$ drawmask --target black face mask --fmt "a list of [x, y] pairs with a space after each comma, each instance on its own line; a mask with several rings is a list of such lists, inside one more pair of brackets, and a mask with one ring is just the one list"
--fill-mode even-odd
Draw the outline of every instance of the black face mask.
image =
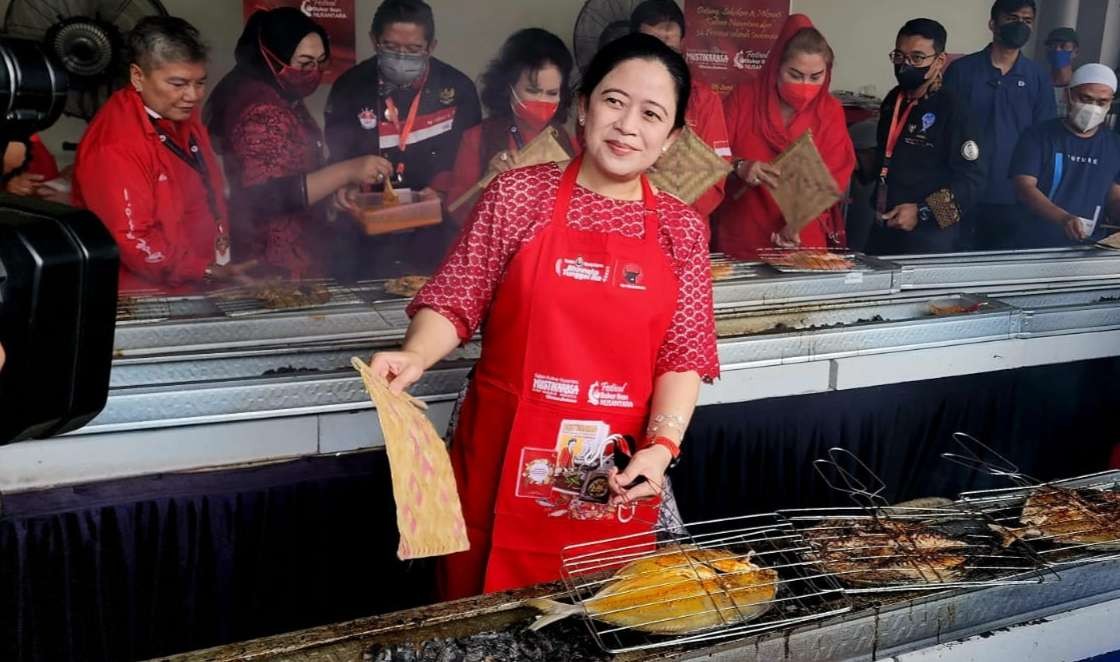
[[905, 91], [912, 91], [917, 89], [927, 82], [926, 77], [930, 70], [932, 65], [924, 67], [915, 67], [905, 63], [895, 65], [894, 69], [896, 78], [901, 89]]
[[1000, 25], [997, 32], [1000, 43], [1008, 48], [1017, 49], [1022, 48], [1029, 40], [1031, 36], [1031, 28], [1027, 24], [1020, 21], [1014, 21]]

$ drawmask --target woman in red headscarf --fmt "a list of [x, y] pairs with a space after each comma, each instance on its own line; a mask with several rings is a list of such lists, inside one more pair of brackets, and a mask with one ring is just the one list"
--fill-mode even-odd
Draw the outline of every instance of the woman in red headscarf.
[[838, 206], [831, 208], [797, 233], [788, 229], [769, 190], [776, 185], [780, 172], [769, 164], [773, 159], [807, 131], [812, 131], [813, 139], [840, 191], [846, 191], [856, 162], [842, 107], [829, 91], [834, 52], [806, 15], [794, 14], [789, 17], [759, 77], [736, 88], [725, 102], [726, 117], [735, 170], [734, 175], [745, 188], [731, 191], [728, 199], [716, 215], [716, 245], [718, 249], [740, 259], [755, 259], [759, 250], [776, 246], [825, 247], [829, 245], [844, 245], [844, 222]]

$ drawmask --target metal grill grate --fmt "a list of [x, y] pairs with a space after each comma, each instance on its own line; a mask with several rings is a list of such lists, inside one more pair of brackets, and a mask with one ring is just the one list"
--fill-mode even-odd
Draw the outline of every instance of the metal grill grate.
[[155, 291], [119, 296], [117, 304], [117, 324], [151, 323], [170, 320], [215, 317], [222, 317], [224, 313], [215, 306], [213, 302], [202, 296], [176, 297], [163, 296]]
[[563, 575], [574, 601], [581, 605], [592, 635], [606, 652], [619, 653], [739, 637], [848, 612], [850, 604], [837, 583], [829, 575], [819, 572], [803, 558], [808, 547], [792, 526], [772, 513], [699, 522], [567, 547], [563, 555]]
[[229, 317], [240, 317], [282, 311], [328, 310], [354, 306], [367, 305], [354, 291], [331, 280], [306, 280], [302, 281], [284, 281], [247, 287], [238, 287], [210, 292], [210, 298], [219, 309]]

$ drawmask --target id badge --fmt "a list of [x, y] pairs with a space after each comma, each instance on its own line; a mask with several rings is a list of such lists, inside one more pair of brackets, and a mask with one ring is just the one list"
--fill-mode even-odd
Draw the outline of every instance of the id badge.
[[230, 242], [227, 235], [220, 235], [215, 241], [215, 263], [223, 266], [229, 264], [231, 260]]

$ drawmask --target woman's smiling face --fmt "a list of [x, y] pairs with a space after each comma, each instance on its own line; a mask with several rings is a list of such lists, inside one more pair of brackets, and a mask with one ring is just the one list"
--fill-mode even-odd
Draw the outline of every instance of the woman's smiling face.
[[654, 164], [673, 137], [677, 103], [675, 83], [667, 68], [658, 60], [630, 59], [620, 63], [603, 78], [589, 97], [581, 100], [585, 119], [584, 127], [585, 154], [602, 173], [617, 179], [627, 179], [639, 176]]

